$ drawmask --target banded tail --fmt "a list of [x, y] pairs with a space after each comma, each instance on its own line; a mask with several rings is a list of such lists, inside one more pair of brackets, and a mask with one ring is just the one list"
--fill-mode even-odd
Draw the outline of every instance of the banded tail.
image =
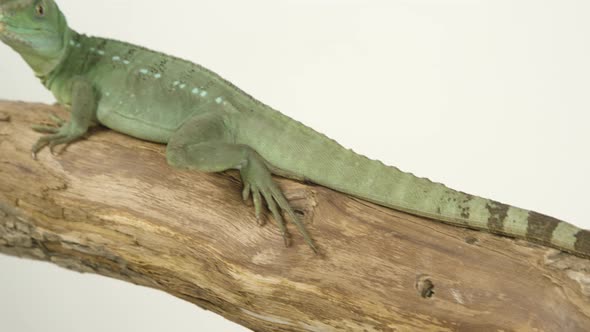
[[500, 203], [495, 201], [471, 195], [451, 189], [445, 186], [386, 165], [378, 161], [371, 160], [344, 148], [334, 141], [322, 135], [322, 139], [317, 137], [305, 148], [310, 150], [309, 157], [291, 161], [295, 172], [316, 183], [386, 207], [464, 227], [483, 230], [516, 238], [521, 238], [582, 256], [590, 258], [590, 231], [581, 229], [569, 223], [535, 212]]

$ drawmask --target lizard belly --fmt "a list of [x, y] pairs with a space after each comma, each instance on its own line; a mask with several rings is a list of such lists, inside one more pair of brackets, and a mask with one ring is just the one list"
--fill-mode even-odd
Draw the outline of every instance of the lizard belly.
[[142, 103], [135, 104], [130, 102], [113, 104], [108, 103], [99, 103], [97, 111], [97, 118], [100, 123], [109, 128], [122, 133], [144, 140], [160, 143], [167, 143], [171, 135], [186, 118], [181, 110], [175, 110], [169, 105], [165, 108], [159, 108], [158, 105], [149, 105]]

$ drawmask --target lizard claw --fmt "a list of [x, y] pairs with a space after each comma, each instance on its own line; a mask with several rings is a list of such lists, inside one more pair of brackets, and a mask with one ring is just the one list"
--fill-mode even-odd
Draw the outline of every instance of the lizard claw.
[[59, 132], [55, 134], [46, 135], [41, 137], [37, 141], [33, 146], [31, 150], [33, 159], [36, 160], [38, 152], [44, 148], [48, 146], [50, 151], [56, 157], [59, 153], [55, 151], [55, 146], [63, 144], [67, 144], [79, 139], [85, 133], [77, 132], [70, 132], [68, 125], [61, 127]]
[[32, 129], [38, 132], [49, 134], [39, 138], [33, 146], [31, 150], [33, 160], [37, 160], [37, 155], [43, 148], [48, 147], [52, 155], [56, 156], [60, 153], [54, 149], [55, 147], [62, 144], [68, 144], [82, 137], [86, 132], [87, 128], [81, 128], [69, 122], [67, 122], [54, 114], [50, 114], [50, 118], [53, 122], [53, 126], [39, 125], [32, 126]]
[[77, 139], [80, 135], [70, 133], [71, 131], [71, 126], [64, 120], [54, 114], [50, 114], [51, 125], [33, 125], [31, 128], [35, 131], [40, 133], [49, 134], [39, 138], [35, 144], [31, 147], [31, 155], [33, 160], [37, 160], [38, 153], [44, 148], [48, 146], [52, 155], [57, 155], [54, 149], [55, 145], [66, 143]]
[[66, 121], [55, 115], [56, 114], [50, 113], [50, 118], [53, 123], [49, 125], [34, 125], [31, 127], [34, 131], [46, 134], [55, 134], [59, 132], [61, 128], [65, 125]]
[[248, 201], [252, 197], [255, 209], [255, 214], [257, 222], [261, 226], [265, 225], [265, 220], [261, 216], [262, 207], [261, 198], [260, 192], [256, 186], [254, 186], [249, 182], [244, 182], [244, 189], [243, 187], [242, 197], [244, 201]]
[[280, 211], [284, 211], [290, 217], [297, 227], [307, 243], [316, 254], [318, 250], [310, 236], [278, 186], [273, 182], [271, 174], [264, 163], [260, 158], [252, 157], [242, 169], [241, 174], [244, 185], [242, 196], [243, 200], [248, 200], [251, 196], [253, 200], [255, 209], [256, 217], [261, 226], [263, 223], [260, 217], [262, 209], [262, 198], [263, 198], [282, 234], [285, 245], [290, 247], [291, 241], [291, 237], [288, 231], [283, 217]]
[[57, 156], [58, 154], [55, 150], [54, 148], [56, 144], [54, 144], [53, 142], [49, 144], [49, 149], [50, 153], [54, 156]]

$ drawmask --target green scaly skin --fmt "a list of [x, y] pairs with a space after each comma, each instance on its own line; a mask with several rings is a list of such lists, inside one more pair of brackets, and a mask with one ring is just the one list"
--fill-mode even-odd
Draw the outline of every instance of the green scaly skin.
[[243, 197], [254, 201], [256, 217], [260, 219], [263, 200], [267, 204], [288, 243], [289, 237], [281, 212], [288, 214], [313, 250], [318, 251], [310, 236], [271, 177], [272, 173], [296, 179], [304, 179], [384, 206], [456, 225], [529, 240], [590, 258], [590, 232], [551, 217], [460, 192], [369, 159], [344, 148], [336, 142], [259, 102], [214, 73], [196, 64], [127, 43], [82, 35], [70, 29], [57, 5], [51, 0], [0, 0], [0, 39], [20, 54], [59, 102], [71, 109], [71, 120], [59, 124], [59, 128], [36, 126], [36, 130], [47, 133], [32, 148], [33, 157], [46, 145], [51, 149], [57, 145], [70, 143], [82, 137], [92, 125], [101, 124], [114, 130], [142, 139], [167, 144], [166, 158], [173, 167], [209, 172], [218, 172], [230, 169], [240, 170], [244, 185]]

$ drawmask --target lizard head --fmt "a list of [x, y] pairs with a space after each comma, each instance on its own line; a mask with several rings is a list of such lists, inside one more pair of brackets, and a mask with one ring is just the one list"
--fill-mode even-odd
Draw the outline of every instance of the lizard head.
[[46, 75], [54, 69], [62, 58], [67, 48], [67, 39], [70, 33], [65, 18], [53, 0], [0, 0], [0, 40], [18, 52], [39, 76]]

